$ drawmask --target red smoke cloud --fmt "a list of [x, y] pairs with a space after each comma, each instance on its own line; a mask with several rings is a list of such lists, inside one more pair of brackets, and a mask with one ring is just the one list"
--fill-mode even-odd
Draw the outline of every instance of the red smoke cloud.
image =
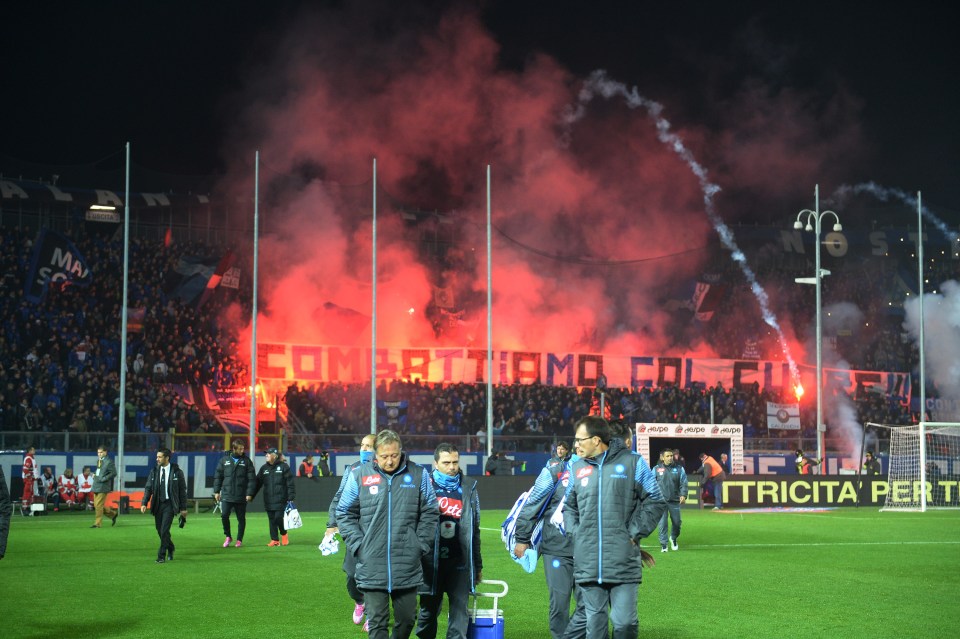
[[[227, 155], [240, 158], [223, 188], [250, 197], [253, 147], [262, 153], [260, 297], [263, 315], [257, 326], [261, 340], [345, 345], [369, 343], [371, 303], [371, 162], [378, 159], [378, 343], [384, 346], [485, 345], [486, 258], [485, 217], [485, 168], [492, 165], [494, 336], [495, 348], [711, 355], [710, 349], [674, 326], [664, 304], [702, 270], [706, 244], [716, 239], [703, 210], [702, 193], [688, 167], [658, 141], [651, 120], [619, 103], [596, 101], [576, 124], [564, 126], [564, 112], [576, 102], [580, 81], [551, 58], [536, 55], [520, 70], [504, 70], [498, 62], [499, 46], [473, 11], [454, 9], [437, 19], [388, 15], [377, 21], [354, 5], [338, 13], [300, 16], [278, 44], [276, 55], [251, 72], [249, 86], [239, 98], [241, 118]], [[765, 154], [782, 151], [760, 125], [775, 118], [763, 112], [749, 121], [750, 143], [722, 156], [725, 176], [744, 173]], [[420, 253], [423, 228], [457, 236], [457, 245], [442, 259]], [[437, 211], [452, 224], [408, 224], [400, 210]], [[459, 322], [430, 307], [437, 286], [451, 293]], [[697, 154], [698, 146], [724, 136], [677, 128]]]

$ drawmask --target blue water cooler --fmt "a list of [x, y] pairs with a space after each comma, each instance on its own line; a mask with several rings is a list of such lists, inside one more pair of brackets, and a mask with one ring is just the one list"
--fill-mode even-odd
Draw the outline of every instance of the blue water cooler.
[[[505, 581], [491, 580], [483, 580], [478, 584], [478, 590], [473, 595], [473, 608], [469, 611], [470, 615], [467, 634], [467, 639], [504, 639], [504, 619], [503, 612], [499, 605], [499, 600], [508, 593], [508, 585]], [[501, 587], [499, 592], [480, 592], [479, 588], [484, 585], [493, 585]], [[479, 598], [492, 598], [492, 608], [479, 608]]]

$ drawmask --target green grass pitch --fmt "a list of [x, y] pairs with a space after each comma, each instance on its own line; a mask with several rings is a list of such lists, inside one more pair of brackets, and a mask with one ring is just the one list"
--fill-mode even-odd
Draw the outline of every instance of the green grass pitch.
[[[654, 533], [643, 545], [658, 559], [656, 567], [645, 570], [638, 603], [641, 637], [664, 639], [700, 639], [704, 637], [896, 637], [955, 637], [960, 630], [960, 512], [880, 513], [873, 509], [846, 509], [822, 512], [745, 513], [690, 510], [685, 510], [679, 552], [661, 553]], [[6, 558], [0, 561], [0, 636], [9, 639], [157, 638], [361, 638], [367, 636], [351, 622], [352, 604], [345, 593], [341, 554], [324, 558], [317, 548], [323, 534], [324, 513], [304, 513], [304, 528], [291, 532], [289, 547], [269, 548], [265, 515], [250, 514], [244, 549], [223, 548], [219, 514], [191, 514], [185, 529], [174, 528], [176, 560], [162, 565], [154, 564], [157, 542], [152, 516], [136, 512], [120, 517], [117, 526], [90, 530], [91, 513], [52, 513], [43, 517], [13, 518]], [[483, 512], [484, 578], [507, 580], [511, 590], [502, 603], [507, 638], [547, 639], [547, 594], [541, 567], [529, 576], [510, 560], [498, 537], [504, 511]]]

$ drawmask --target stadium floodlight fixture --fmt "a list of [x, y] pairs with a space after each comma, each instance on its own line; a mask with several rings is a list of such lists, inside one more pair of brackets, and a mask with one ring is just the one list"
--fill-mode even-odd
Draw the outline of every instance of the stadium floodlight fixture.
[[[821, 239], [822, 221], [824, 217], [831, 216], [835, 219], [833, 231], [838, 232], [842, 230], [838, 215], [832, 211], [820, 211], [819, 204], [819, 185], [815, 186], [815, 210], [805, 209], [800, 211], [794, 224], [794, 229], [799, 230], [803, 228], [806, 232], [815, 232], [815, 272], [813, 278], [796, 278], [796, 282], [804, 284], [814, 284], [816, 289], [816, 379], [817, 460], [825, 458], [824, 441], [825, 424], [823, 422], [823, 403], [822, 390], [823, 378], [822, 351], [822, 279], [825, 275], [829, 275], [830, 271], [821, 268]], [[806, 224], [802, 223], [805, 217]]]

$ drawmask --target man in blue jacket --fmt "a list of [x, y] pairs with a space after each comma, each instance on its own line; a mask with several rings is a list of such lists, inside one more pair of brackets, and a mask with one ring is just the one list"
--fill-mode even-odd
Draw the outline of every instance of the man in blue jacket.
[[387, 639], [391, 602], [393, 606], [394, 626], [393, 639], [408, 639], [413, 629], [417, 610], [417, 590], [423, 583], [422, 559], [433, 551], [439, 518], [438, 503], [426, 470], [406, 458], [402, 450], [400, 437], [394, 431], [384, 430], [376, 438], [374, 461], [361, 464], [349, 473], [336, 509], [338, 527], [349, 552], [356, 558], [356, 579], [358, 588], [364, 593], [365, 610], [371, 639]]
[[638, 635], [637, 595], [642, 576], [640, 541], [655, 529], [665, 508], [664, 500], [653, 473], [642, 456], [631, 453], [620, 438], [613, 437], [608, 422], [599, 416], [586, 416], [577, 423], [575, 441], [582, 459], [573, 464], [564, 513], [565, 529], [574, 539], [574, 578], [581, 591], [586, 615], [587, 639], [607, 637], [607, 608], [614, 630], [613, 639], [635, 639]]
[[437, 622], [445, 593], [449, 602], [446, 639], [465, 639], [469, 622], [468, 613], [469, 595], [482, 578], [482, 560], [480, 550], [480, 508], [476, 481], [464, 477], [459, 466], [459, 451], [450, 443], [440, 443], [434, 452], [435, 468], [429, 477], [436, 494], [440, 517], [433, 553], [424, 561], [424, 584], [421, 589], [419, 614], [416, 634], [419, 639], [435, 639], [437, 635]]
[[[657, 481], [667, 505], [667, 509], [661, 517], [659, 525], [659, 539], [662, 552], [667, 552], [668, 536], [671, 548], [675, 551], [679, 550], [678, 541], [681, 528], [681, 511], [680, 507], [686, 500], [688, 489], [688, 482], [685, 469], [675, 462], [673, 450], [668, 448], [663, 450], [660, 456], [660, 461], [654, 469]], [[672, 530], [668, 532], [668, 514]]]
[[[580, 639], [585, 633], [583, 605], [577, 590], [575, 613], [570, 615], [570, 600], [575, 591], [575, 584], [573, 576], [573, 540], [548, 522], [544, 522], [540, 547], [549, 596], [549, 626], [552, 639]], [[571, 466], [579, 457], [572, 455], [566, 442], [559, 442], [556, 448], [556, 455], [549, 460], [538, 476], [523, 508], [518, 515], [515, 529], [517, 542], [513, 550], [514, 555], [520, 559], [529, 547], [536, 522], [543, 518], [550, 519], [560, 504], [569, 484]]]
[[[375, 434], [367, 434], [362, 439], [359, 453], [360, 457], [359, 461], [353, 462], [342, 474], [341, 482], [330, 504], [327, 524], [325, 532], [325, 539], [330, 538], [335, 534], [339, 532], [336, 521], [336, 509], [351, 471], [361, 464], [373, 461], [376, 438]], [[345, 552], [342, 568], [346, 575], [346, 587], [348, 594], [355, 604], [352, 616], [353, 623], [358, 625], [364, 622], [364, 597], [357, 587], [355, 576], [355, 558], [351, 552]], [[369, 632], [369, 624], [364, 624], [364, 631]]]

